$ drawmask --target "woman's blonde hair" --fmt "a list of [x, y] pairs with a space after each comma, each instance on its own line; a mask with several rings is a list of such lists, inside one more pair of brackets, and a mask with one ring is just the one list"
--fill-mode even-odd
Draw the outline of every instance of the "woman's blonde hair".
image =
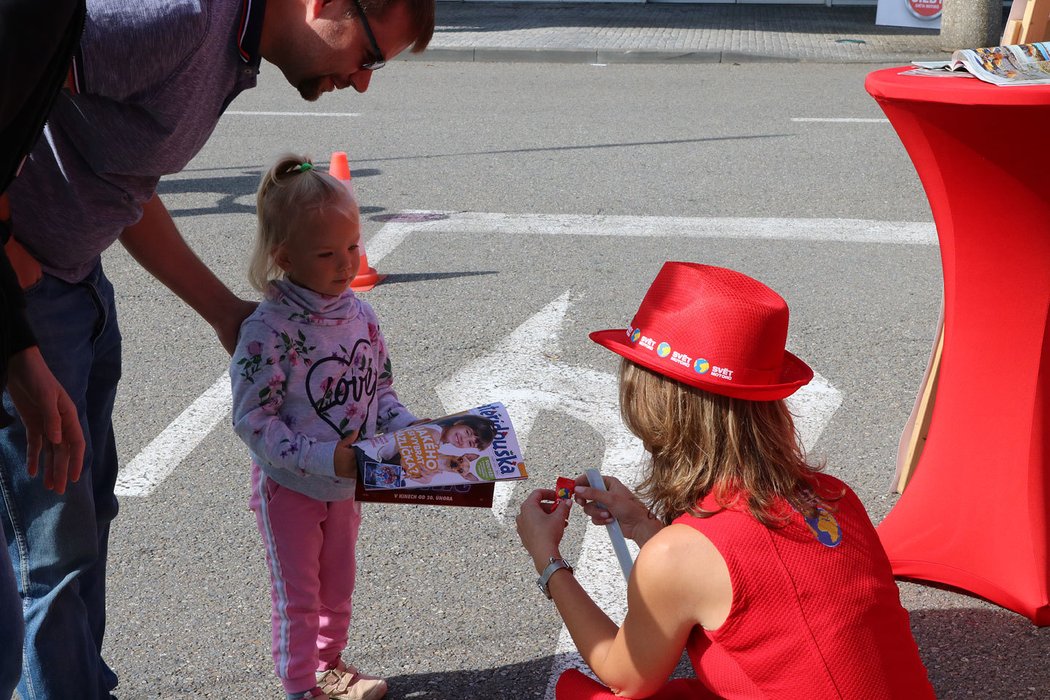
[[624, 358], [620, 370], [620, 405], [624, 422], [651, 454], [651, 465], [637, 491], [648, 500], [653, 514], [666, 524], [686, 512], [705, 518], [718, 511], [703, 511], [698, 503], [711, 493], [720, 509], [746, 506], [753, 516], [768, 527], [782, 524], [790, 517], [783, 501], [806, 516], [814, 515], [814, 509], [838, 498], [842, 494], [816, 494], [814, 474], [822, 467], [809, 465], [796, 435], [793, 419], [784, 401], [750, 401], [718, 395], [671, 380]]
[[285, 154], [278, 158], [277, 162], [261, 179], [257, 194], [257, 236], [249, 264], [248, 278], [253, 287], [264, 293], [271, 280], [283, 278], [284, 273], [275, 261], [276, 250], [290, 239], [294, 233], [308, 231], [312, 217], [317, 211], [332, 207], [346, 210], [348, 201], [354, 215], [358, 212], [356, 202], [346, 185], [327, 173], [315, 167], [308, 157], [292, 154]]

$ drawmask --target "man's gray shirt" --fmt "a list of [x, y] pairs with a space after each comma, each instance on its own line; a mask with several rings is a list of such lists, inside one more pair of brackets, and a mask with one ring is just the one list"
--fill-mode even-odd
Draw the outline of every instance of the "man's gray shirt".
[[101, 253], [142, 216], [142, 206], [154, 195], [160, 176], [180, 172], [206, 143], [224, 110], [241, 91], [254, 87], [259, 68], [258, 39], [265, 0], [90, 0], [81, 47], [74, 61], [75, 95], [64, 91], [55, 104], [44, 133], [10, 190], [15, 237], [42, 263], [44, 271], [72, 283], [81, 280], [95, 267]]

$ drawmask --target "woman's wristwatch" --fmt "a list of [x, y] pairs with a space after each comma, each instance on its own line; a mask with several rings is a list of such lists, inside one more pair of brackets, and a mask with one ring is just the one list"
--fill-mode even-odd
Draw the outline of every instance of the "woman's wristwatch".
[[549, 599], [552, 597], [548, 587], [548, 583], [551, 576], [557, 571], [561, 569], [566, 569], [571, 575], [574, 569], [562, 558], [551, 557], [548, 564], [540, 575], [537, 580], [537, 584], [545, 596]]

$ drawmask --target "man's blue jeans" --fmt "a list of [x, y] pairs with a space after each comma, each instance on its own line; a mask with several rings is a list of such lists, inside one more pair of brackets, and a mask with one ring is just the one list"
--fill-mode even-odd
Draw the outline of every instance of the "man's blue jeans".
[[[111, 285], [98, 265], [81, 283], [70, 284], [48, 275], [26, 292], [27, 312], [45, 360], [77, 406], [87, 445], [82, 476], [60, 496], [44, 488], [41, 477], [30, 480], [26, 473], [24, 429], [19, 421], [0, 433], [0, 517], [22, 600], [25, 623], [24, 662], [18, 692], [23, 700], [108, 700], [117, 678], [100, 658], [105, 624], [105, 576], [109, 527], [118, 510], [114, 490], [118, 468], [112, 426], [112, 413], [120, 369], [120, 337]], [[8, 394], [3, 403], [14, 414]]]
[[[22, 646], [24, 635], [21, 601], [6, 547], [0, 547], [0, 630], [2, 630], [2, 643], [0, 643], [0, 698], [6, 700], [12, 696], [21, 674], [22, 656]], [[4, 528], [0, 520], [0, 532]]]

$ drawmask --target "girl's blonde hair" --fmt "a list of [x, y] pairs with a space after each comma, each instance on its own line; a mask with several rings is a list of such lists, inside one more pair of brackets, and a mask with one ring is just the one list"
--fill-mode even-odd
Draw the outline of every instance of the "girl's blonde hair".
[[650, 502], [652, 513], [667, 525], [684, 512], [705, 518], [718, 511], [702, 511], [698, 502], [711, 493], [720, 508], [746, 506], [754, 517], [767, 526], [782, 524], [791, 516], [782, 502], [811, 517], [817, 507], [838, 499], [843, 494], [816, 494], [814, 474], [822, 467], [809, 465], [797, 437], [793, 419], [784, 401], [750, 401], [718, 395], [671, 380], [624, 358], [620, 370], [620, 405], [624, 422], [651, 454], [651, 465], [637, 491]]
[[308, 157], [294, 154], [285, 154], [278, 158], [277, 162], [261, 179], [257, 194], [257, 237], [249, 264], [248, 278], [253, 287], [264, 293], [271, 280], [283, 278], [284, 273], [274, 260], [277, 247], [285, 244], [295, 233], [308, 231], [312, 215], [331, 206], [346, 210], [348, 201], [354, 215], [358, 212], [356, 202], [346, 185], [322, 170], [316, 168]]

